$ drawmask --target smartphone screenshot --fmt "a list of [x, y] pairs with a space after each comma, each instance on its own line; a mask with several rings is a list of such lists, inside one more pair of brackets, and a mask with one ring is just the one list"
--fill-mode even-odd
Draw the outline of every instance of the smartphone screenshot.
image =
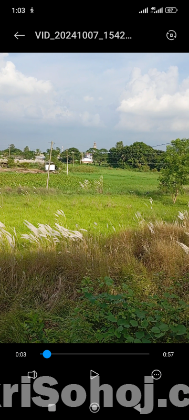
[[158, 6], [126, 4], [73, 4], [58, 3], [39, 5], [24, 3], [1, 6], [0, 51], [0, 352], [1, 358], [0, 413], [7, 407], [19, 415], [36, 412], [50, 416], [71, 415], [102, 418], [116, 414], [136, 418], [141, 414], [186, 414], [189, 406], [189, 385], [187, 373], [189, 334], [189, 81], [188, 6]]

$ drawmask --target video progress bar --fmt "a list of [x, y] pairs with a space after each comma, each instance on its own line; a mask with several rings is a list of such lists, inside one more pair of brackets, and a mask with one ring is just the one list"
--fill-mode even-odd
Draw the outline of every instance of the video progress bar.
[[111, 353], [105, 352], [107, 353], [97, 352], [92, 352], [94, 353], [86, 352], [78, 353], [80, 352], [67, 353], [69, 352], [63, 353], [51, 353], [51, 351], [50, 350], [46, 350], [42, 353], [39, 354], [44, 356], [43, 357], [47, 359], [51, 357], [53, 355], [69, 355], [67, 356], [74, 355], [83, 355], [87, 356], [104, 355], [108, 356], [109, 355], [125, 355], [150, 355], [150, 353], [116, 353], [118, 352]]
[[150, 355], [150, 353], [50, 353], [53, 355], [107, 355], [105, 356], [110, 355]]

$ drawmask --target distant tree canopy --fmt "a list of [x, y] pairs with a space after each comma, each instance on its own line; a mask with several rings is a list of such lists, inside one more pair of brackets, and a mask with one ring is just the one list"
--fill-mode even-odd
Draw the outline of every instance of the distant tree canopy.
[[[104, 148], [100, 149], [94, 148], [89, 148], [86, 153], [92, 153], [93, 163], [98, 165], [105, 164], [114, 167], [126, 168], [129, 167], [143, 170], [144, 168], [160, 170], [164, 165], [164, 160], [165, 152], [161, 150], [156, 150], [152, 147], [147, 145], [143, 142], [135, 142], [129, 146], [124, 146], [122, 141], [118, 141], [116, 145], [108, 150]], [[81, 162], [82, 154], [76, 147], [71, 147], [61, 153], [61, 149], [57, 146], [56, 149], [52, 149], [52, 153], [51, 162], [55, 161], [57, 166], [61, 162], [67, 163], [67, 152], [68, 154], [68, 163], [77, 162]], [[30, 151], [28, 146], [24, 147], [24, 152], [16, 148], [14, 144], [11, 144], [8, 148], [1, 153], [5, 156], [9, 156], [9, 148], [10, 146], [10, 155], [19, 158], [31, 159], [38, 155], [41, 153], [40, 149], [36, 149], [36, 151]], [[49, 161], [50, 149], [47, 149], [44, 153], [46, 161]]]
[[11, 150], [15, 149], [15, 145], [14, 144], [10, 144], [9, 146], [10, 150]]
[[10, 156], [13, 156], [15, 158], [23, 157], [23, 153], [22, 150], [18, 149], [12, 144], [13, 145], [8, 146], [10, 147], [10, 152], [9, 149], [9, 148], [5, 149], [3, 152], [4, 156], [9, 156], [9, 152], [10, 154]]
[[149, 146], [142, 142], [135, 142], [129, 146], [123, 146], [123, 142], [118, 142], [115, 147], [111, 148], [109, 151], [108, 158], [107, 160], [110, 165], [116, 167], [124, 167], [128, 165], [134, 168], [142, 168], [143, 165], [148, 165], [150, 169], [155, 169], [160, 170], [163, 163], [163, 157], [165, 152], [158, 150], [154, 150], [153, 147]]
[[80, 162], [81, 156], [81, 152], [76, 148], [72, 147], [64, 151], [60, 154], [60, 158], [62, 162], [66, 163], [67, 161], [67, 153], [68, 155], [68, 163], [72, 163], [74, 158], [74, 161], [76, 161]]
[[189, 139], [181, 139], [183, 140], [178, 139], [171, 141], [171, 145], [167, 146], [164, 160], [165, 166], [161, 172], [159, 179], [160, 183], [158, 188], [163, 192], [168, 192], [172, 195], [173, 203], [175, 203], [179, 192], [184, 193], [183, 186], [187, 184], [189, 179]]
[[29, 147], [27, 145], [24, 149], [24, 153], [30, 151]]
[[92, 155], [93, 162], [94, 164], [97, 163], [100, 165], [107, 162], [108, 152], [108, 150], [103, 148], [101, 149], [93, 148], [91, 148], [86, 151], [87, 153], [91, 153]]
[[30, 151], [29, 147], [27, 145], [24, 149], [22, 156], [24, 159], [29, 159], [27, 160], [32, 159], [36, 158], [35, 157], [35, 153], [34, 151]]
[[23, 154], [23, 158], [26, 159], [34, 159], [35, 157], [35, 152], [34, 151], [26, 150]]
[[35, 155], [38, 156], [42, 153], [41, 152], [40, 149], [37, 148], [35, 152]]

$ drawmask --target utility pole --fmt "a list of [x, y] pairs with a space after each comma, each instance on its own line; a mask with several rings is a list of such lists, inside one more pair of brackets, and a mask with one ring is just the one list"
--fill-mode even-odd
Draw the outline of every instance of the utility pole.
[[47, 183], [46, 188], [48, 189], [49, 174], [50, 168], [51, 159], [53, 144], [52, 140], [51, 142], [51, 146], [50, 155], [48, 169]]
[[9, 146], [9, 158], [10, 156], [10, 144]]
[[68, 148], [67, 150], [67, 176], [68, 174]]
[[83, 152], [81, 152], [82, 158], [80, 161], [80, 165], [82, 163], [83, 157]]

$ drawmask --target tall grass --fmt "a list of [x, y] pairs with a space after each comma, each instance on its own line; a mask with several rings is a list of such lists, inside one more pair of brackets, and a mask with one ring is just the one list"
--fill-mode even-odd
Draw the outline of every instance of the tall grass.
[[[102, 332], [106, 325], [101, 312], [96, 307], [92, 308], [83, 297], [83, 291], [93, 302], [100, 293], [109, 293], [109, 296], [117, 296], [125, 291], [125, 287], [132, 291], [135, 300], [135, 308], [147, 303], [150, 297], [157, 296], [157, 299], [162, 299], [166, 289], [171, 287], [173, 295], [178, 296], [178, 307], [171, 305], [169, 312], [163, 315], [161, 311], [165, 309], [167, 304], [162, 300], [160, 305], [154, 302], [150, 308], [151, 317], [157, 305], [166, 325], [173, 326], [182, 325], [179, 330], [177, 339], [188, 343], [188, 308], [183, 309], [181, 301], [188, 305], [189, 279], [189, 219], [188, 212], [179, 212], [174, 224], [161, 221], [146, 222], [143, 216], [138, 211], [135, 216], [138, 221], [138, 228], [124, 230], [118, 233], [114, 227], [112, 234], [107, 238], [99, 234], [94, 235], [84, 229], [82, 233], [78, 230], [70, 230], [64, 227], [66, 217], [63, 210], [57, 210], [55, 226], [40, 223], [37, 227], [25, 220], [25, 225], [31, 232], [27, 234], [22, 234], [22, 244], [18, 239], [18, 233], [15, 229], [13, 234], [8, 232], [4, 224], [0, 222], [0, 342], [37, 342], [41, 340], [50, 340], [46, 342], [75, 342], [87, 340], [87, 330], [89, 334], [88, 339], [92, 342], [100, 342], [104, 340]], [[173, 340], [171, 333], [164, 336], [158, 336], [156, 329], [155, 342]], [[132, 341], [132, 332], [124, 339]], [[117, 333], [117, 343], [124, 338]], [[108, 283], [103, 281], [104, 277], [112, 280]], [[143, 339], [150, 340], [150, 334]], [[93, 325], [95, 318], [98, 328]], [[77, 317], [80, 323], [78, 330]], [[174, 317], [171, 311], [174, 307]], [[102, 336], [98, 332], [100, 327]], [[99, 320], [98, 313], [102, 315]], [[96, 333], [91, 332], [97, 328]], [[109, 339], [111, 334], [107, 332]], [[90, 297], [92, 292], [94, 297]]]

